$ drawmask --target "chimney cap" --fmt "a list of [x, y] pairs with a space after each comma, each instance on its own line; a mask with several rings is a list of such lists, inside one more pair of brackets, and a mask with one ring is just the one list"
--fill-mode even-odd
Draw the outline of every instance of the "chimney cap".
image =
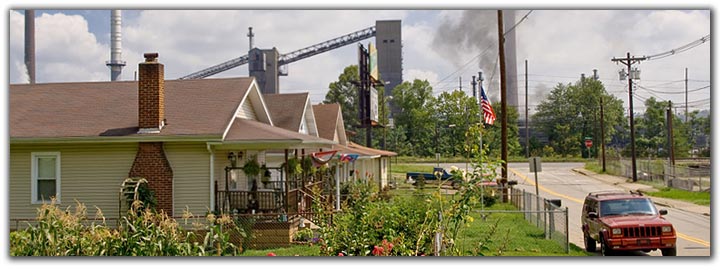
[[156, 62], [158, 57], [158, 53], [156, 52], [154, 53], [145, 53], [144, 55], [146, 63], [147, 62]]

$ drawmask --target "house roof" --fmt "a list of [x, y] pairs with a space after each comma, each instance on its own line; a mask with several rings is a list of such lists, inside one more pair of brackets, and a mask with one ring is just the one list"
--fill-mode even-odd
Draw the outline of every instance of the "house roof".
[[314, 136], [299, 133], [295, 132], [256, 121], [239, 118], [235, 118], [225, 138], [225, 142], [232, 144], [252, 144], [261, 147], [270, 144], [286, 146], [290, 147], [302, 144], [303, 147], [313, 146], [326, 147], [336, 144], [335, 142]]
[[326, 139], [333, 140], [337, 138], [337, 142], [341, 144], [346, 144], [347, 140], [345, 134], [344, 121], [342, 117], [341, 106], [336, 103], [331, 104], [317, 104], [312, 106], [316, 121], [317, 128], [319, 136]]
[[221, 138], [239, 105], [253, 82], [253, 78], [222, 78], [224, 79], [165, 80], [165, 110], [166, 126], [157, 134], [149, 134], [137, 135], [138, 127], [138, 81], [61, 83], [25, 84], [10, 85], [9, 104], [10, 139], [76, 138], [81, 137], [98, 137], [102, 138], [122, 136], [211, 136]]
[[273, 121], [273, 124], [278, 127], [297, 132], [300, 128], [302, 120], [305, 115], [305, 110], [309, 99], [309, 93], [272, 94], [263, 94], [263, 98]]

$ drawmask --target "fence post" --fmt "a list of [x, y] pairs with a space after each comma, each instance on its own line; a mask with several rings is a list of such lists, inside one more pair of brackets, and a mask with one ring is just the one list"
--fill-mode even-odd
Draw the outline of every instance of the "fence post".
[[[548, 209], [549, 209], [548, 205], [547, 200], [543, 200], [543, 207], [542, 211], [543, 219], [543, 226], [545, 237], [545, 239], [550, 239], [549, 224], [549, 218], [548, 220], [549, 213]], [[540, 206], [538, 204], [538, 210], [540, 210]], [[538, 216], [540, 216], [540, 213], [538, 213]]]
[[440, 256], [440, 254], [442, 246], [442, 236], [441, 234], [443, 230], [442, 223], [442, 212], [438, 211], [439, 224], [440, 224], [438, 231], [436, 232], [435, 239], [435, 249], [434, 256]]
[[565, 228], [566, 246], [565, 244], [566, 253], [569, 253], [569, 243], [570, 245], [569, 238], [569, 214], [568, 207], [565, 207]]

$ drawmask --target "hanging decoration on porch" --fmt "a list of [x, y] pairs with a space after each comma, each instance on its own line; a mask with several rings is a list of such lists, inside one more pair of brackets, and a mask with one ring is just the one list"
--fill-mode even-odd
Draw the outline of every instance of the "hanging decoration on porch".
[[359, 155], [357, 154], [343, 154], [338, 156], [341, 162], [346, 162], [344, 163], [353, 162], [358, 159]]
[[334, 157], [337, 150], [332, 150], [334, 151], [329, 151], [317, 152], [311, 153], [312, 160], [315, 167], [319, 167], [325, 164], [326, 164]]

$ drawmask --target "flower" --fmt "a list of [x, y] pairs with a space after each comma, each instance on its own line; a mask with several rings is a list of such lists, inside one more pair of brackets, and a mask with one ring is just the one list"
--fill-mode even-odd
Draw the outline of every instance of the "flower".
[[269, 256], [277, 256], [275, 253], [271, 252], [270, 252], [266, 255]]
[[378, 246], [374, 246], [372, 253], [375, 256], [381, 256], [383, 252], [383, 248]]
[[346, 256], [341, 252], [339, 252], [337, 256]]

